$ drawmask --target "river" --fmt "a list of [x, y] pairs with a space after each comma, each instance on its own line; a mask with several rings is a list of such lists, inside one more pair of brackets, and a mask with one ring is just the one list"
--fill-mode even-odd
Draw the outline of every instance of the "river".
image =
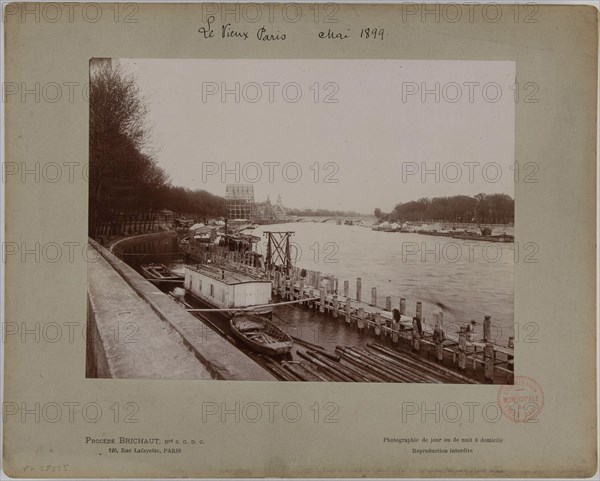
[[338, 277], [341, 291], [344, 279], [350, 281], [350, 295], [354, 297], [356, 290], [356, 277], [362, 277], [362, 299], [370, 303], [372, 286], [377, 288], [378, 305], [385, 307], [385, 296], [392, 296], [392, 307], [398, 307], [401, 296], [406, 298], [407, 314], [414, 314], [416, 302], [421, 300], [426, 320], [433, 322], [433, 313], [443, 309], [446, 326], [456, 330], [458, 323], [474, 320], [478, 323], [477, 329], [481, 332], [484, 315], [491, 315], [494, 326], [494, 338], [503, 345], [513, 333], [513, 298], [514, 248], [512, 243], [475, 242], [413, 233], [397, 233], [374, 231], [367, 227], [308, 222], [270, 226], [261, 226], [252, 233], [263, 238], [258, 246], [259, 251], [266, 252], [266, 242], [262, 233], [267, 230], [294, 231], [291, 249], [295, 265], [309, 269], [333, 274]]
[[[426, 324], [433, 325], [433, 313], [443, 310], [446, 328], [456, 333], [459, 324], [476, 321], [476, 330], [481, 334], [484, 315], [492, 316], [494, 341], [504, 345], [513, 334], [513, 277], [514, 265], [513, 244], [465, 241], [444, 237], [407, 233], [395, 233], [372, 231], [369, 227], [340, 225], [328, 222], [300, 222], [261, 226], [250, 232], [262, 238], [256, 248], [264, 254], [266, 250], [266, 240], [263, 231], [293, 231], [292, 244], [293, 263], [297, 266], [338, 276], [340, 291], [344, 280], [350, 281], [350, 296], [355, 297], [357, 276], [362, 279], [362, 300], [371, 302], [371, 287], [377, 287], [378, 305], [384, 307], [386, 295], [392, 297], [392, 307], [398, 307], [400, 297], [406, 298], [407, 314], [413, 316], [417, 300], [422, 302]], [[176, 252], [177, 246], [175, 240], [145, 241], [145, 243], [127, 250], [124, 259], [131, 265], [138, 268], [141, 263], [162, 262], [182, 270], [182, 258]], [[345, 344], [347, 332], [330, 333], [328, 342]]]

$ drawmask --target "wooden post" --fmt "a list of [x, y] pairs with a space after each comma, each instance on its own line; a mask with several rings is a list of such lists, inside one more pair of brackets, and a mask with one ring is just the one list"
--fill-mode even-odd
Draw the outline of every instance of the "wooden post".
[[391, 296], [387, 296], [386, 299], [386, 310], [390, 312], [392, 311], [392, 303]]
[[337, 293], [334, 293], [333, 296], [333, 317], [336, 318], [338, 317], [338, 308], [339, 310], [338, 302], [338, 298]]
[[357, 326], [361, 331], [364, 329], [365, 325], [365, 314], [364, 307], [363, 309], [362, 307], [358, 309], [357, 315], [358, 319], [357, 322]]
[[487, 315], [484, 316], [483, 335], [483, 341], [487, 341], [491, 339], [491, 316]]
[[346, 297], [345, 304], [345, 319], [346, 323], [350, 324], [351, 320], [351, 299], [348, 297]]
[[344, 281], [344, 297], [348, 298], [349, 296], [349, 281], [345, 280], [347, 281]]
[[375, 287], [373, 287], [371, 293], [371, 305], [376, 306], [377, 306], [377, 288]]
[[416, 312], [415, 317], [422, 321], [422, 302], [418, 301], [416, 305]]
[[380, 337], [381, 333], [381, 326], [382, 322], [381, 320], [381, 316], [379, 312], [376, 312], [375, 317], [375, 332], [376, 336]]
[[417, 319], [415, 318], [412, 323], [412, 350], [418, 352], [420, 351], [420, 332], [419, 332]]
[[466, 368], [466, 330], [464, 326], [460, 326], [459, 339], [458, 347], [459, 351], [458, 356], [459, 369], [464, 371]]
[[361, 300], [361, 279], [359, 276], [356, 281], [356, 299], [359, 303]]
[[436, 356], [436, 360], [441, 363], [443, 360], [443, 341], [444, 337], [443, 330], [438, 325], [434, 331], [435, 352]]
[[396, 344], [397, 343], [399, 342], [399, 335], [400, 323], [395, 321], [393, 318], [392, 323], [392, 330], [393, 328], [392, 335], [392, 342]]
[[494, 377], [494, 372], [495, 352], [493, 344], [489, 343], [486, 343], [484, 350], [485, 371], [484, 376], [487, 383], [493, 383]]
[[405, 315], [406, 311], [406, 300], [405, 298], [401, 298], [400, 301], [399, 310], [401, 315]]

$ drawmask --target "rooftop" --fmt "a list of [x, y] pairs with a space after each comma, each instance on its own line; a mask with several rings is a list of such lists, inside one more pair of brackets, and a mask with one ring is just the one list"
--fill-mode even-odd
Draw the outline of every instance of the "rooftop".
[[270, 281], [265, 279], [261, 279], [246, 273], [235, 270], [232, 270], [222, 266], [212, 266], [204, 265], [198, 266], [186, 265], [186, 269], [199, 273], [228, 284], [235, 284], [253, 282], [270, 283]]

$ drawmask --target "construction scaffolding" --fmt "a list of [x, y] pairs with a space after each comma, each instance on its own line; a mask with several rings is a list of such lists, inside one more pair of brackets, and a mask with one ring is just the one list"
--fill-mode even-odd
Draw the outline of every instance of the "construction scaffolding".
[[256, 221], [256, 203], [255, 203], [253, 186], [245, 184], [231, 184], [226, 186], [226, 193], [225, 197], [228, 214], [229, 219], [233, 221], [240, 220], [244, 220], [252, 222]]
[[267, 251], [265, 260], [266, 264], [266, 270], [270, 272], [272, 268], [277, 268], [284, 272], [286, 276], [289, 276], [292, 270], [293, 266], [291, 258], [290, 241], [291, 237], [295, 233], [291, 231], [278, 232], [274, 231], [266, 231], [262, 234], [267, 237]]

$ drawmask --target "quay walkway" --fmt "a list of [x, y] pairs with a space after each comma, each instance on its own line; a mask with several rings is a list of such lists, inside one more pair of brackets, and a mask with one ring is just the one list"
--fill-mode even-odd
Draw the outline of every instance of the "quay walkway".
[[87, 377], [143, 379], [216, 379], [239, 380], [277, 380], [269, 372], [234, 346], [222, 339], [218, 333], [189, 313], [170, 297], [109, 251], [90, 238], [88, 258], [88, 343]]

